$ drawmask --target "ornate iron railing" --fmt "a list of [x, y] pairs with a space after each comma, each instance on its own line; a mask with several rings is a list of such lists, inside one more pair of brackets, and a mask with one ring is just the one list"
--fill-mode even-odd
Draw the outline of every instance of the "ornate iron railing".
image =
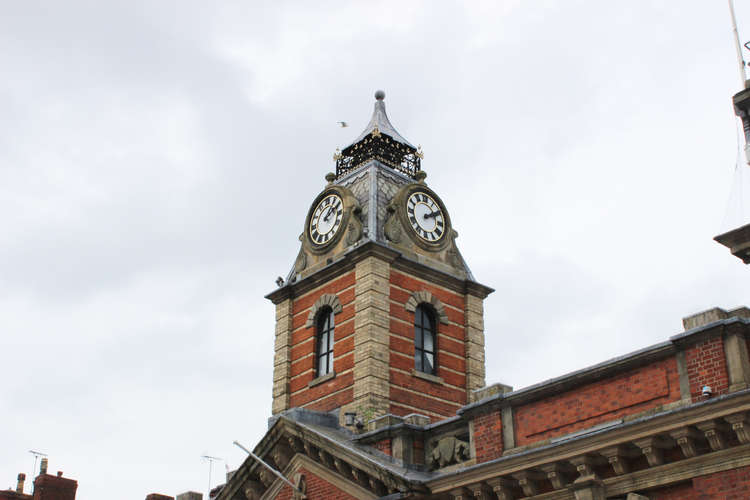
[[422, 153], [407, 145], [394, 140], [386, 134], [380, 133], [369, 135], [359, 142], [348, 147], [334, 156], [336, 163], [336, 179], [340, 178], [352, 171], [367, 161], [374, 159], [410, 177], [414, 178], [421, 168]]

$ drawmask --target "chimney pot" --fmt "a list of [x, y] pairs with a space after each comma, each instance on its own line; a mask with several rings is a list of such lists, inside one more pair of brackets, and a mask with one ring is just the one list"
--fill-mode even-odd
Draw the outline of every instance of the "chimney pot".
[[48, 459], [45, 457], [41, 459], [40, 472], [40, 474], [45, 474], [47, 473], [48, 463]]
[[16, 492], [19, 493], [23, 493], [25, 478], [26, 477], [24, 473], [19, 473], [17, 477], [18, 480], [17, 485]]
[[57, 477], [62, 477], [63, 475], [63, 471], [57, 471]]

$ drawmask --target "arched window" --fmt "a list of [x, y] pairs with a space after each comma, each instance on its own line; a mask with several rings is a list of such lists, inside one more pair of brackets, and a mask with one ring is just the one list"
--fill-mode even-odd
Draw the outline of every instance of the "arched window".
[[333, 354], [334, 336], [334, 313], [331, 307], [325, 307], [318, 313], [317, 324], [316, 368], [318, 377], [329, 374], [333, 372], [333, 362], [334, 358]]
[[434, 314], [430, 308], [424, 304], [419, 304], [415, 310], [415, 370], [429, 374], [435, 374], [435, 348], [436, 326]]

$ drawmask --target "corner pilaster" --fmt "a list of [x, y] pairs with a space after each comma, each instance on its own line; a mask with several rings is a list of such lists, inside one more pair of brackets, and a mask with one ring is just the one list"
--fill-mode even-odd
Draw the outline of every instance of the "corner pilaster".
[[471, 294], [466, 294], [465, 299], [466, 342], [467, 390], [467, 400], [470, 400], [472, 392], [485, 386], [485, 345], [483, 311], [483, 299]]
[[342, 410], [342, 414], [347, 411], [354, 411], [368, 420], [388, 413], [390, 393], [389, 380], [389, 365], [390, 359], [389, 350], [390, 308], [389, 293], [390, 263], [375, 256], [369, 256], [355, 264], [355, 289], [354, 378], [353, 401]]
[[273, 390], [272, 414], [277, 414], [289, 408], [289, 389], [291, 361], [291, 343], [293, 308], [293, 302], [290, 297], [276, 304], [276, 319], [274, 353]]
[[729, 381], [729, 392], [733, 392], [746, 389], [750, 387], [750, 360], [748, 354], [748, 348], [742, 325], [737, 324], [727, 326], [727, 333], [724, 339], [724, 347], [727, 364], [727, 369]]

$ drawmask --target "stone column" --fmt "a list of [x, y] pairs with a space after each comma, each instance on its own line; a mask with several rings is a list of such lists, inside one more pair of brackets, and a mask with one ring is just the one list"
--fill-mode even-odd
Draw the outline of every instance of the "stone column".
[[292, 331], [293, 301], [290, 297], [276, 304], [276, 318], [274, 356], [273, 391], [272, 413], [277, 414], [289, 408], [290, 402], [289, 386], [290, 378], [291, 356], [291, 341]]
[[353, 402], [342, 409], [341, 414], [347, 411], [356, 412], [360, 417], [371, 419], [388, 413], [390, 392], [389, 381], [389, 360], [390, 311], [389, 292], [390, 263], [371, 255], [355, 265], [355, 294], [354, 375]]
[[483, 309], [483, 299], [467, 293], [465, 302], [466, 343], [467, 385], [467, 401], [469, 401], [471, 396], [472, 391], [481, 388], [485, 386], [485, 347], [484, 332]]
[[748, 355], [748, 349], [742, 325], [737, 324], [727, 326], [727, 333], [724, 340], [724, 345], [729, 383], [729, 392], [733, 392], [746, 389], [750, 386], [750, 361]]

